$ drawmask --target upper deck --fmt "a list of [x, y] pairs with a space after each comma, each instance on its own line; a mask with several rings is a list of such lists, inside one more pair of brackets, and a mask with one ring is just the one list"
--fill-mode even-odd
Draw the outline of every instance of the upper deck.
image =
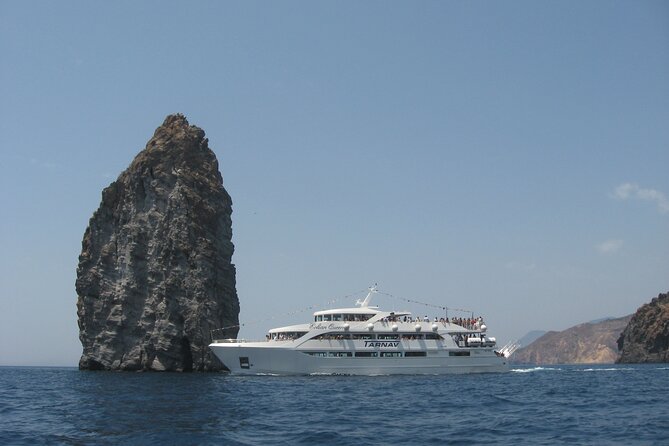
[[441, 337], [446, 336], [456, 339], [466, 339], [471, 336], [475, 338], [483, 339], [487, 328], [483, 323], [482, 319], [467, 319], [463, 320], [459, 318], [451, 320], [447, 317], [413, 317], [410, 311], [382, 311], [378, 307], [369, 305], [373, 294], [377, 292], [376, 287], [372, 287], [364, 300], [356, 303], [359, 307], [352, 307], [321, 310], [313, 312], [313, 322], [273, 328], [268, 331], [265, 341], [306, 341], [310, 339], [321, 338], [325, 335], [333, 334], [350, 339], [352, 335], [358, 335], [362, 333], [373, 334], [396, 334], [404, 339], [417, 338], [427, 339], [423, 334], [432, 333], [437, 334]]

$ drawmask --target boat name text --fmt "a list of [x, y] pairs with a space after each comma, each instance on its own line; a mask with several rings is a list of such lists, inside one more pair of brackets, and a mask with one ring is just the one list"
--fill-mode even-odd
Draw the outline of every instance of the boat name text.
[[399, 343], [399, 341], [365, 341], [365, 347], [398, 347]]
[[315, 329], [322, 330], [328, 329], [329, 330], [344, 330], [344, 325], [329, 324], [313, 323], [309, 325], [310, 330], [311, 329]]

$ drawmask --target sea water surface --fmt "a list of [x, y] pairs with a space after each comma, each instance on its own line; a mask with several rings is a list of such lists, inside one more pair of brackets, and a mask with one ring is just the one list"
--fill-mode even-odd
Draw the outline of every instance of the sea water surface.
[[212, 444], [235, 445], [280, 444], [292, 445], [479, 444], [669, 444], [669, 365], [517, 367], [505, 374], [442, 376], [381, 376], [365, 377], [343, 376], [234, 376], [221, 373], [204, 374], [81, 372], [74, 368], [42, 368], [0, 367], [0, 445], [40, 444], [93, 445], [120, 444]]

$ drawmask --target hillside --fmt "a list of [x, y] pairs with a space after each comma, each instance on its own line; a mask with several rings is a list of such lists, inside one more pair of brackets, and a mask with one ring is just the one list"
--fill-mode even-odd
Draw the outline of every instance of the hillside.
[[660, 294], [649, 303], [640, 307], [632, 317], [630, 322], [618, 340], [618, 346], [622, 352], [617, 362], [624, 363], [648, 363], [669, 362], [669, 293]]
[[631, 318], [631, 314], [624, 317], [606, 320], [594, 323], [584, 323], [559, 332], [553, 331], [548, 332], [526, 347], [520, 349], [511, 357], [512, 363], [529, 364], [581, 364], [614, 363], [618, 357], [617, 339], [625, 328]]

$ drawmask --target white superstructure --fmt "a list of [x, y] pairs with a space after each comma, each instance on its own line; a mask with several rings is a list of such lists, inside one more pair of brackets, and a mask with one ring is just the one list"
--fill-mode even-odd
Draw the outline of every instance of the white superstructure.
[[388, 374], [439, 374], [507, 371], [507, 356], [495, 350], [496, 344], [495, 338], [488, 336], [482, 320], [469, 319], [467, 324], [459, 325], [445, 318], [433, 320], [413, 318], [409, 312], [387, 312], [369, 305], [372, 295], [377, 291], [375, 286], [357, 307], [315, 311], [313, 322], [277, 328], [270, 330], [265, 341], [247, 341], [235, 339], [215, 339], [209, 346], [222, 363], [233, 373], [242, 374], [340, 374], [363, 375]]

